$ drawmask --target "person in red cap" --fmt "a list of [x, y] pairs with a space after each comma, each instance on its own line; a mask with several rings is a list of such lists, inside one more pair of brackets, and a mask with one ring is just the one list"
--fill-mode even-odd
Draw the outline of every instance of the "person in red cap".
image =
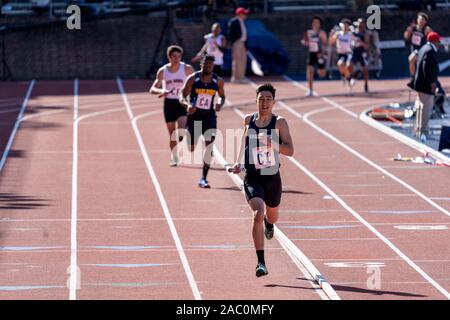
[[231, 82], [242, 83], [246, 82], [245, 76], [247, 61], [247, 30], [244, 22], [249, 12], [246, 8], [238, 7], [235, 11], [235, 17], [231, 19], [228, 23], [228, 39], [231, 45], [232, 49], [232, 73]]
[[411, 44], [411, 53], [408, 58], [410, 75], [413, 77], [415, 73], [416, 64], [417, 60], [417, 56], [418, 52], [423, 45], [427, 42], [426, 38], [429, 33], [433, 31], [428, 24], [429, 18], [427, 14], [422, 12], [419, 12], [415, 21], [412, 22], [407, 28], [404, 33], [404, 38], [406, 42]]
[[416, 123], [415, 134], [424, 144], [427, 140], [428, 128], [428, 124], [432, 111], [436, 91], [439, 86], [438, 78], [439, 68], [438, 62], [436, 56], [440, 42], [440, 35], [434, 31], [427, 34], [427, 43], [418, 51], [417, 65], [413, 80], [407, 85], [418, 92], [418, 98], [420, 102], [416, 114]]

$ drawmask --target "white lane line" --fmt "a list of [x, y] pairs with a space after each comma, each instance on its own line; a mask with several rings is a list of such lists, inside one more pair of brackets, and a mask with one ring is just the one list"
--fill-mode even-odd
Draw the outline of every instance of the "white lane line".
[[[71, 216], [71, 260], [70, 267], [69, 290], [70, 291], [69, 298], [71, 300], [76, 300], [76, 291], [79, 286], [78, 279], [79, 279], [77, 261], [77, 232], [78, 214], [77, 210], [78, 192], [78, 128], [81, 121], [93, 117], [116, 112], [123, 111], [123, 107], [122, 107], [90, 113], [79, 117], [78, 92], [78, 79], [74, 79], [74, 107], [73, 118], [74, 122], [73, 127], [73, 142], [72, 153], [73, 157], [72, 164], [72, 193]], [[160, 113], [160, 110], [153, 111], [153, 114]], [[59, 111], [49, 111], [55, 113]]]
[[132, 123], [132, 126], [149, 174], [154, 186], [162, 208], [171, 233], [173, 238], [181, 261], [193, 294], [196, 300], [201, 300], [202, 298], [192, 272], [180, 239], [174, 223], [166, 201], [162, 192], [162, 190], [151, 162], [144, 143], [139, 129], [137, 123], [138, 120], [149, 115], [151, 113], [146, 113], [135, 117], [131, 108], [122, 83], [121, 79], [117, 77], [116, 81], [126, 109], [129, 117]]
[[[424, 150], [428, 152], [436, 158], [441, 160], [445, 162], [450, 161], [450, 158], [426, 145], [419, 142], [396, 131], [389, 127], [388, 127], [369, 117], [368, 117], [366, 113], [369, 109], [364, 110], [359, 116], [355, 113], [348, 110], [341, 105], [327, 98], [323, 97], [314, 91], [314, 95], [320, 98], [334, 107], [348, 114], [354, 118], [359, 118], [363, 122], [368, 125], [376, 129], [389, 136], [390, 136], [414, 149], [420, 151]], [[283, 74], [283, 78], [295, 86], [307, 91], [308, 89], [303, 85], [289, 77]]]
[[[350, 213], [363, 224], [387, 245], [416, 271], [448, 299], [450, 299], [450, 293], [441, 286], [432, 278], [391, 242], [369, 223], [364, 219], [352, 208], [345, 202], [331, 189], [295, 159], [291, 157], [287, 158], [318, 184], [346, 209]], [[433, 204], [442, 211], [448, 215], [450, 215], [447, 211], [430, 200], [422, 194], [399, 179], [374, 163], [346, 145], [332, 135], [313, 123], [308, 118], [309, 116], [328, 109], [330, 108], [323, 108], [303, 115], [303, 120], [315, 129], [347, 150], [372, 166], [405, 186], [408, 186], [410, 190], [419, 195]]]
[[72, 152], [73, 156], [72, 161], [72, 181], [71, 226], [71, 250], [70, 269], [69, 292], [69, 300], [76, 300], [76, 295], [78, 274], [77, 255], [77, 202], [78, 192], [77, 188], [78, 168], [78, 122], [79, 124], [78, 115], [78, 79], [74, 79], [74, 90], [73, 133], [73, 139]]
[[[276, 226], [274, 226], [275, 230], [274, 236], [279, 242], [282, 247], [288, 254], [293, 261], [308, 279], [309, 275], [312, 280], [316, 282], [323, 291], [317, 289], [315, 290], [322, 299], [340, 300], [339, 296], [325, 278], [318, 270], [301, 250]], [[214, 153], [215, 157], [221, 165], [225, 167], [227, 163], [218, 149], [214, 145]], [[241, 187], [243, 183], [242, 179], [237, 175], [227, 172], [228, 174], [236, 185], [236, 186]], [[238, 114], [241, 118], [245, 118], [245, 114], [235, 107], [232, 107], [233, 111]], [[230, 107], [233, 104], [228, 100], [225, 101]], [[315, 287], [316, 283], [312, 286]]]
[[442, 152], [437, 151], [432, 148], [413, 139], [399, 132], [398, 132], [391, 128], [382, 124], [368, 116], [367, 117], [367, 112], [371, 109], [367, 109], [361, 112], [359, 117], [361, 121], [372, 127], [397, 140], [407, 145], [412, 148], [421, 152], [421, 154], [424, 149], [426, 151], [434, 157], [441, 160], [441, 161], [448, 162], [450, 161], [450, 157], [446, 156]]
[[414, 193], [428, 203], [446, 215], [450, 217], [450, 212], [433, 201], [416, 189], [396, 176], [375, 163], [364, 156], [363, 155], [344, 143], [333, 135], [329, 133], [317, 125], [308, 118], [311, 116], [320, 113], [329, 109], [330, 108], [323, 108], [313, 111], [309, 112], [303, 116], [303, 121], [328, 138], [361, 160], [395, 181], [400, 184], [407, 189]]
[[9, 138], [8, 142], [4, 151], [2, 157], [0, 161], [0, 172], [2, 171], [5, 164], [11, 148], [18, 129], [22, 118], [29, 100], [32, 91], [36, 80], [32, 80], [29, 85], [27, 92], [21, 107], [14, 126]]

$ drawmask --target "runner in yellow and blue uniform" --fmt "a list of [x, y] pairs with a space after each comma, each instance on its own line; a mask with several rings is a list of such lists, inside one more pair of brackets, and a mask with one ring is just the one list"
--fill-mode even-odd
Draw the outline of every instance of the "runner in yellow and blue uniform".
[[[199, 182], [199, 187], [204, 188], [210, 188], [209, 182], [206, 180], [212, 157], [212, 149], [217, 127], [217, 119], [216, 112], [220, 111], [225, 102], [224, 81], [213, 72], [215, 58], [211, 55], [206, 55], [202, 58], [201, 65], [201, 70], [189, 76], [183, 86], [180, 101], [182, 105], [186, 106], [188, 115], [187, 124], [187, 128], [190, 138], [190, 151], [194, 150], [200, 136], [204, 135], [206, 148], [203, 158], [203, 165], [202, 176]], [[216, 93], [219, 95], [218, 101], [215, 105], [214, 100]]]

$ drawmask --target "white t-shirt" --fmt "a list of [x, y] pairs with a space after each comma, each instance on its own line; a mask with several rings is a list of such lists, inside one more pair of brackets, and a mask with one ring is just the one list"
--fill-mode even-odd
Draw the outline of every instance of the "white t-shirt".
[[219, 48], [219, 47], [224, 36], [219, 34], [216, 38], [212, 33], [210, 33], [204, 36], [204, 37], [206, 45], [207, 45], [206, 50], [207, 54], [212, 55], [215, 57], [214, 65], [223, 65], [223, 53]]

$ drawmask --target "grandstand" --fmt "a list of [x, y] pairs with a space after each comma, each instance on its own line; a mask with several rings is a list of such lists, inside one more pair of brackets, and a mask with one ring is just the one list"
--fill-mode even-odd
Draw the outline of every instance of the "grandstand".
[[336, 0], [206, 0], [202, 1], [194, 0], [129, 0], [125, 1], [119, 0], [102, 1], [97, 0], [3, 0], [0, 3], [2, 15], [26, 16], [41, 15], [47, 15], [51, 18], [54, 17], [64, 16], [67, 6], [71, 4], [76, 4], [85, 9], [86, 12], [92, 15], [96, 15], [112, 13], [129, 12], [135, 10], [148, 10], [161, 9], [169, 5], [199, 5], [215, 11], [230, 11], [237, 6], [245, 6], [255, 13], [263, 13], [293, 11], [318, 11], [322, 12], [337, 11], [359, 11], [364, 9], [369, 5], [377, 5], [383, 10], [423, 10], [450, 9], [450, 4], [449, 0], [427, 0], [423, 1], [415, 0], [348, 0], [344, 1]]

